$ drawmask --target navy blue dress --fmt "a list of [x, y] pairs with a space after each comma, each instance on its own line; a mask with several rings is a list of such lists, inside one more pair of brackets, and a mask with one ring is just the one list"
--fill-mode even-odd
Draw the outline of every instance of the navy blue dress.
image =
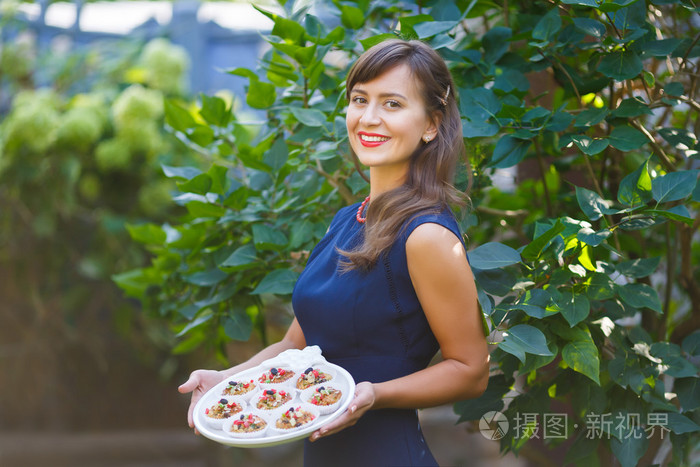
[[[355, 217], [359, 203], [342, 209], [334, 217], [327, 233], [314, 249], [296, 284], [292, 298], [295, 315], [303, 331], [307, 345], [318, 345], [328, 361], [346, 369], [357, 382], [367, 381], [376, 383], [404, 376], [425, 368], [439, 349], [412, 285], [407, 266], [405, 244], [410, 233], [421, 223], [437, 223], [449, 229], [461, 240], [458, 225], [450, 211], [416, 217], [408, 223], [393, 246], [369, 272], [351, 271], [343, 273], [338, 270], [340, 256], [336, 249], [351, 250], [362, 241], [364, 225], [357, 222]], [[311, 443], [306, 439], [304, 450], [304, 465], [308, 467], [347, 466], [437, 466], [436, 462], [422, 435], [416, 410], [394, 409], [369, 410], [354, 426]]]

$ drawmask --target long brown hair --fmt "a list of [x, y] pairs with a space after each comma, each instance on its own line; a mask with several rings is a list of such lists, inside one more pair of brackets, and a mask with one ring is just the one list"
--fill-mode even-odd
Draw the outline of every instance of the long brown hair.
[[403, 64], [407, 65], [416, 81], [425, 106], [426, 116], [440, 115], [437, 136], [428, 143], [421, 143], [411, 156], [409, 172], [403, 185], [380, 195], [371, 201], [366, 213], [367, 217], [363, 242], [356, 250], [340, 252], [348, 259], [340, 264], [343, 270], [355, 269], [366, 270], [372, 267], [380, 256], [390, 248], [400, 233], [407, 220], [424, 213], [437, 213], [449, 206], [464, 205], [467, 196], [455, 188], [453, 182], [458, 161], [464, 158], [465, 151], [460, 116], [455, 97], [455, 88], [448, 68], [438, 53], [421, 41], [390, 39], [373, 46], [362, 54], [351, 68], [346, 81], [346, 94], [348, 98], [355, 85], [371, 81], [396, 66]]

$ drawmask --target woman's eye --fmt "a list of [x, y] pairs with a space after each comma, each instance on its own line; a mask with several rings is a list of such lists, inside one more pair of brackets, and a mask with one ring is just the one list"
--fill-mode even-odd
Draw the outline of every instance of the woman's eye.
[[366, 103], [366, 99], [364, 97], [360, 96], [357, 96], [352, 98], [352, 102], [358, 104], [362, 104]]
[[398, 101], [390, 100], [391, 101], [387, 101], [386, 104], [389, 108], [397, 108], [401, 107], [400, 103]]

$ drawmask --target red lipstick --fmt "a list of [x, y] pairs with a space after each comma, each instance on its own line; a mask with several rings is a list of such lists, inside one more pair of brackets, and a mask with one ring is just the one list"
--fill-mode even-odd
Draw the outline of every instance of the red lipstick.
[[[390, 137], [381, 134], [371, 133], [360, 131], [358, 133], [358, 137], [361, 144], [365, 147], [375, 147], [379, 146], [388, 141]], [[362, 138], [364, 137], [371, 138], [374, 139], [370, 141]]]

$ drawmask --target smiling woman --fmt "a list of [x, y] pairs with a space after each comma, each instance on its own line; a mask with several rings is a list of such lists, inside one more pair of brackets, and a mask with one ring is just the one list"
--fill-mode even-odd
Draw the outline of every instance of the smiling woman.
[[[477, 305], [475, 284], [459, 228], [449, 205], [462, 200], [452, 183], [455, 166], [464, 150], [457, 104], [450, 94], [454, 84], [444, 62], [435, 51], [419, 41], [390, 40], [366, 50], [351, 69], [347, 81], [348, 110], [346, 120], [350, 144], [355, 155], [370, 171], [370, 195], [364, 202], [341, 208], [331, 223], [325, 236], [313, 251], [295, 287], [292, 299], [295, 318], [282, 341], [273, 344], [245, 363], [221, 372], [198, 370], [180, 388], [181, 393], [193, 391], [192, 407], [205, 391], [229, 375], [248, 369], [286, 349], [318, 345], [328, 361], [346, 369], [357, 383], [354, 397], [345, 413], [312, 434], [305, 444], [305, 466], [437, 465], [423, 437], [415, 410], [479, 396], [485, 389], [488, 378], [488, 352]], [[428, 366], [439, 349], [443, 360]]]

